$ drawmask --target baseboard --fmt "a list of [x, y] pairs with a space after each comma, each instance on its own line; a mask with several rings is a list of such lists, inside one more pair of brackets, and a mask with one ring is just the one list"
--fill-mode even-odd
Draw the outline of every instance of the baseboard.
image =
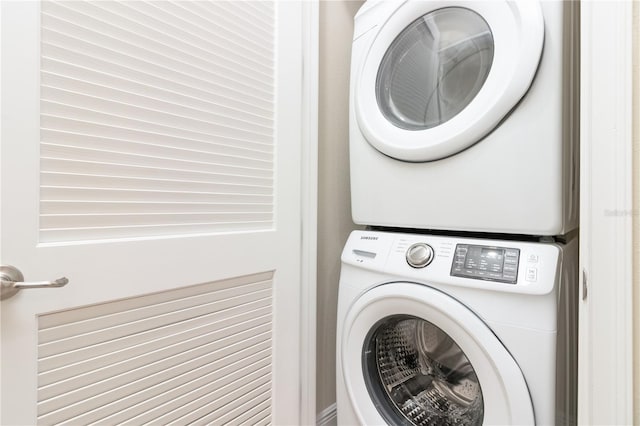
[[317, 415], [316, 424], [318, 426], [337, 426], [337, 411], [336, 402], [323, 410]]

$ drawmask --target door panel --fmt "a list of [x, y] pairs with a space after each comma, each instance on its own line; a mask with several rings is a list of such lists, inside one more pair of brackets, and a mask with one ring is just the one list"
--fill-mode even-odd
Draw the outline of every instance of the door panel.
[[2, 387], [1, 424], [104, 423], [189, 421], [299, 424], [300, 196], [300, 129], [302, 57], [300, 3], [232, 2], [44, 2], [2, 2], [2, 41], [1, 262], [19, 267], [28, 281], [68, 277], [70, 282], [63, 288], [23, 290], [2, 302]]
[[[248, 230], [270, 230], [273, 225], [273, 173], [275, 93], [274, 52], [274, 4], [266, 4], [258, 10], [245, 4], [243, 12], [255, 14], [255, 24], [250, 27], [239, 25], [223, 32], [237, 45], [244, 46], [244, 57], [229, 46], [194, 33], [192, 25], [207, 25], [211, 34], [219, 31], [217, 22], [174, 15], [176, 8], [192, 16], [202, 8], [211, 9], [211, 5], [172, 5], [163, 3], [69, 2], [42, 2], [41, 19], [41, 52], [40, 87], [40, 242], [51, 242]], [[263, 32], [263, 39], [244, 42], [244, 35], [248, 30]], [[189, 85], [201, 89], [188, 93], [175, 85], [188, 77]], [[145, 209], [150, 202], [162, 203], [163, 211]], [[154, 170], [153, 175], [140, 172]]]
[[[38, 318], [38, 421], [47, 424], [70, 422], [83, 424], [98, 421], [114, 424], [127, 421], [139, 424], [171, 413], [177, 421], [186, 422], [186, 415], [195, 412], [207, 414], [240, 387], [250, 386], [252, 390], [271, 383], [272, 317], [272, 274], [266, 273], [183, 288], [104, 304], [43, 315]], [[252, 396], [235, 396], [235, 404], [252, 408]], [[218, 411], [220, 415], [231, 408], [226, 405]], [[247, 380], [247, 376], [255, 376], [255, 380]]]

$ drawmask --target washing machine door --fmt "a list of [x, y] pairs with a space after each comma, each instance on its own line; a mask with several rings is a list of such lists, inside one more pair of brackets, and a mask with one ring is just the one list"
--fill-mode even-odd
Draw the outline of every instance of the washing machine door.
[[394, 13], [364, 36], [372, 37], [370, 48], [357, 73], [354, 104], [358, 125], [368, 142], [381, 152], [396, 159], [413, 162], [431, 161], [454, 155], [477, 142], [498, 125], [526, 93], [532, 82], [540, 60], [544, 36], [544, 24], [541, 6], [537, 0], [513, 1], [408, 1], [399, 4]]
[[469, 309], [451, 297], [431, 287], [410, 283], [388, 283], [368, 291], [353, 304], [348, 313], [342, 335], [342, 369], [350, 401], [362, 425], [480, 425], [485, 424], [534, 425], [534, 415], [532, 403], [524, 377], [516, 362], [486, 324]]

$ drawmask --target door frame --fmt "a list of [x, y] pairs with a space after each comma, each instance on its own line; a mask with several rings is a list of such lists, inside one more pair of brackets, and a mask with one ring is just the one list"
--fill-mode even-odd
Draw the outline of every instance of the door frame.
[[633, 123], [632, 69], [633, 63], [633, 26], [632, 1], [586, 1], [581, 4], [581, 130], [580, 161], [581, 169], [580, 212], [580, 279], [578, 393], [578, 424], [633, 424], [633, 339], [632, 226], [639, 213], [633, 211], [632, 171]]
[[316, 423], [316, 371], [317, 297], [317, 241], [318, 147], [318, 111], [319, 97], [318, 93], [319, 77], [319, 0], [303, 1], [302, 10], [302, 25], [303, 73], [302, 80], [303, 108], [301, 112], [302, 128], [301, 141], [302, 145], [301, 156], [301, 215], [302, 219], [301, 284], [300, 372], [300, 399], [301, 403], [300, 416], [300, 424], [311, 425]]

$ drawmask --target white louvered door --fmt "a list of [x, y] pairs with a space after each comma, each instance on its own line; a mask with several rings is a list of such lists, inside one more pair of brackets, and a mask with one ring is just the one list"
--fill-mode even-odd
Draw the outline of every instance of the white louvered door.
[[1, 302], [1, 424], [298, 424], [300, 420], [300, 319], [302, 43], [302, 2], [158, 1], [83, 1], [1, 2], [2, 71], [1, 218], [1, 261], [21, 269], [27, 282], [69, 277], [69, 284], [61, 288], [24, 290]]

